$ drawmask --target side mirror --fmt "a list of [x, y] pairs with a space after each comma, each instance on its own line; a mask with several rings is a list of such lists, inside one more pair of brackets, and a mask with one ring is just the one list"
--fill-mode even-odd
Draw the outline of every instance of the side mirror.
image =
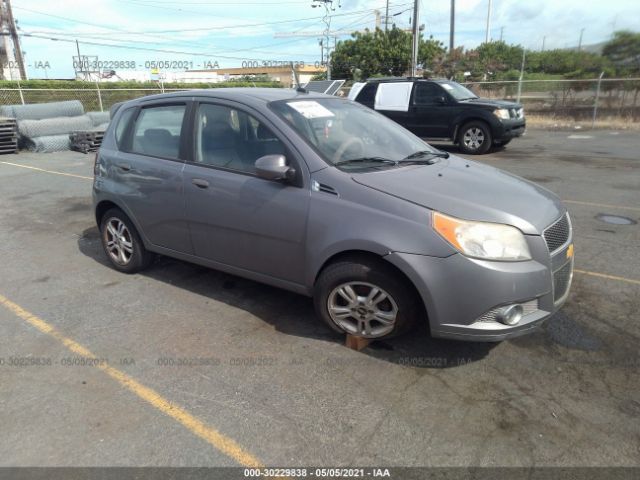
[[284, 155], [273, 154], [263, 156], [257, 159], [255, 163], [256, 172], [258, 177], [268, 180], [285, 180], [290, 181], [294, 179], [296, 173], [294, 169], [286, 164], [286, 159]]

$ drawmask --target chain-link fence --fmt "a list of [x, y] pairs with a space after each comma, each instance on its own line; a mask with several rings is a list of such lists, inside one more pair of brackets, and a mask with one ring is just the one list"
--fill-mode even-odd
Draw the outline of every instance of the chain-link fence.
[[471, 82], [464, 84], [480, 97], [518, 101], [524, 105], [526, 113], [543, 116], [564, 117], [576, 120], [590, 120], [613, 117], [635, 121], [640, 121], [640, 78], [622, 79], [601, 79], [561, 80], [534, 80], [490, 82]]
[[[541, 80], [470, 82], [465, 85], [481, 97], [519, 101], [524, 104], [526, 113], [548, 117], [562, 117], [577, 120], [590, 120], [613, 117], [633, 121], [640, 121], [640, 78], [620, 79], [604, 79], [562, 80]], [[185, 88], [134, 88], [124, 89], [102, 88], [97, 83], [96, 88], [73, 89], [39, 88], [10, 88], [0, 89], [0, 105], [15, 104], [41, 103], [65, 100], [81, 100], [85, 111], [107, 111], [115, 103], [140, 97], [171, 91], [189, 90], [189, 84], [185, 84]]]
[[149, 95], [153, 95], [170, 91], [189, 90], [188, 84], [184, 89], [152, 88], [126, 89], [102, 89], [98, 87], [94, 89], [18, 88], [8, 88], [0, 89], [0, 105], [43, 103], [67, 100], [78, 100], [82, 103], [85, 112], [94, 111], [107, 111], [115, 103]]

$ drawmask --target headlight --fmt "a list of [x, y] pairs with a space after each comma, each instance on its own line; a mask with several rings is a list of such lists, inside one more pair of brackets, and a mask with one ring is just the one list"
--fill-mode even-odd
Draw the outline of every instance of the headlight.
[[495, 109], [493, 113], [500, 119], [506, 120], [510, 118], [510, 114], [508, 109]]
[[449, 243], [462, 253], [468, 256], [489, 260], [518, 261], [531, 259], [531, 255], [524, 236], [521, 231], [514, 227], [502, 224], [483, 222], [467, 221], [447, 216], [438, 212], [433, 212], [433, 225], [435, 230]]

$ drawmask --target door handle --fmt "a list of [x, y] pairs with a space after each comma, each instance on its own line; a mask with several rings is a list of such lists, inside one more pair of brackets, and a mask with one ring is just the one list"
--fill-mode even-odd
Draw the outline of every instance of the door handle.
[[123, 163], [119, 163], [118, 162], [117, 167], [124, 171], [130, 171], [131, 169], [131, 165], [129, 164]]
[[209, 182], [203, 179], [195, 178], [191, 180], [193, 184], [200, 188], [205, 189], [209, 187]]

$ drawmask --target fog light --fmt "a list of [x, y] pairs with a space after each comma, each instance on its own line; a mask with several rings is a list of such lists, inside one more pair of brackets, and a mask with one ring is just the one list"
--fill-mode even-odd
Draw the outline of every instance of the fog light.
[[522, 318], [523, 314], [523, 309], [522, 305], [518, 304], [507, 306], [499, 309], [496, 315], [496, 320], [506, 325], [513, 326], [518, 324]]

